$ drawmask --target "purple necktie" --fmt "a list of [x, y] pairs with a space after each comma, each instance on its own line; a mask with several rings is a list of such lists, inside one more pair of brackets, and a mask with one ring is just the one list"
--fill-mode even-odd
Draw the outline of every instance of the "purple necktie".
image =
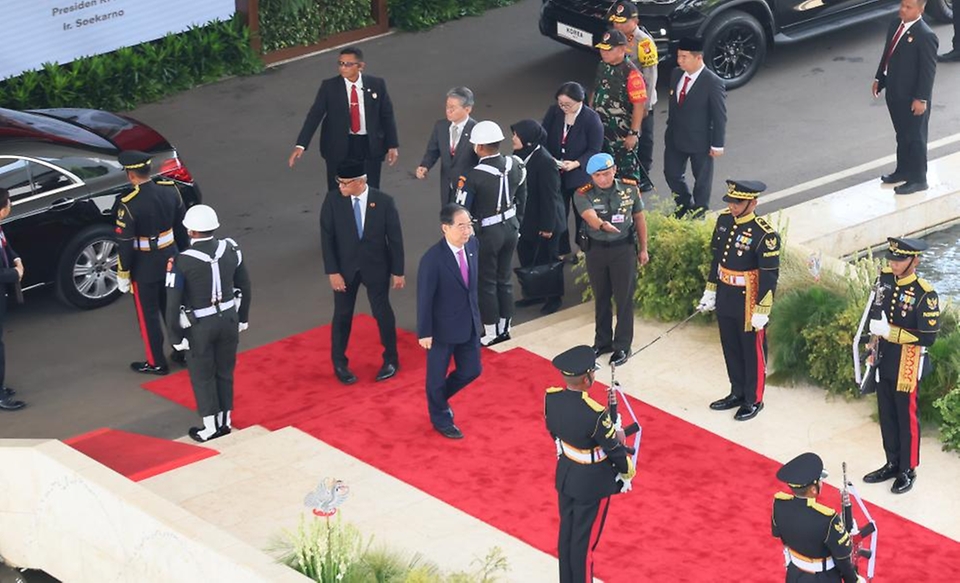
[[469, 286], [469, 280], [468, 269], [465, 255], [463, 249], [458, 250], [458, 262], [460, 267], [460, 271], [465, 285]]

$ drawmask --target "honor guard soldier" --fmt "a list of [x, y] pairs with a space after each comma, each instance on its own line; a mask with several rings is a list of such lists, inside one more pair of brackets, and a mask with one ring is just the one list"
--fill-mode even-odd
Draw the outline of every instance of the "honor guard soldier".
[[485, 329], [480, 344], [488, 346], [510, 339], [510, 325], [514, 310], [512, 286], [512, 263], [519, 237], [519, 228], [526, 202], [525, 167], [517, 156], [505, 157], [498, 152], [504, 137], [501, 127], [491, 121], [480, 121], [472, 130], [470, 140], [479, 158], [479, 163], [464, 176], [460, 177], [454, 202], [465, 207], [479, 222], [477, 233], [480, 245], [478, 282], [480, 316]]
[[633, 461], [624, 448], [609, 414], [602, 405], [590, 398], [587, 391], [594, 382], [594, 372], [597, 368], [595, 355], [592, 347], [581, 345], [557, 355], [552, 362], [565, 378], [567, 388], [553, 387], [546, 390], [544, 411], [547, 428], [555, 441], [557, 450], [556, 486], [560, 516], [558, 551], [561, 583], [580, 583], [593, 580], [593, 551], [598, 544], [612, 494], [629, 491], [636, 471]]
[[[642, 122], [647, 110], [647, 90], [644, 79], [636, 65], [627, 56], [627, 39], [623, 33], [614, 29], [604, 33], [601, 42], [595, 45], [600, 51], [602, 61], [598, 66], [594, 91], [591, 97], [590, 104], [600, 117], [604, 127], [603, 151], [612, 155], [615, 159], [620, 177], [638, 181], [647, 176], [641, 169], [638, 157], [638, 145]], [[643, 184], [646, 189], [648, 180]]]
[[204, 426], [191, 428], [188, 435], [196, 441], [204, 442], [230, 433], [233, 404], [233, 380], [240, 332], [247, 330], [251, 296], [251, 284], [239, 245], [230, 238], [216, 240], [213, 233], [220, 226], [216, 212], [208, 205], [195, 205], [188, 210], [183, 221], [191, 240], [191, 247], [169, 260], [166, 279], [168, 289], [167, 319], [170, 337], [176, 349], [187, 351], [187, 365], [199, 413]]
[[123, 294], [132, 291], [147, 360], [131, 363], [130, 368], [139, 373], [166, 375], [170, 371], [163, 350], [163, 311], [166, 305], [164, 282], [166, 264], [180, 249], [188, 247], [189, 239], [182, 225], [185, 209], [180, 193], [172, 180], [152, 179], [150, 169], [150, 155], [139, 151], [124, 151], [119, 154], [118, 161], [126, 171], [128, 181], [133, 185], [133, 191], [119, 198], [114, 209], [118, 247], [118, 288]]
[[786, 564], [786, 583], [803, 583], [832, 582], [856, 583], [865, 581], [855, 571], [852, 561], [852, 541], [836, 510], [815, 501], [821, 490], [821, 480], [826, 477], [821, 459], [818, 455], [808, 452], [798, 456], [783, 466], [776, 474], [777, 478], [789, 485], [793, 493], [778, 492], [774, 497], [772, 516], [772, 535], [783, 541]]
[[[595, 301], [595, 331], [594, 348], [596, 355], [612, 353], [610, 363], [619, 367], [629, 359], [634, 332], [634, 311], [633, 296], [636, 285], [637, 261], [643, 267], [649, 260], [644, 205], [636, 182], [626, 178], [619, 180], [615, 179], [618, 168], [609, 154], [601, 153], [591, 157], [586, 165], [593, 182], [578, 189], [574, 197], [575, 208], [584, 220], [582, 243], [585, 252], [586, 266]], [[613, 326], [613, 303], [617, 306], [617, 319], [615, 332]]]
[[916, 479], [916, 468], [919, 464], [920, 436], [918, 409], [918, 388], [921, 378], [931, 368], [925, 350], [935, 342], [940, 326], [940, 307], [937, 293], [930, 283], [915, 274], [921, 252], [928, 247], [921, 239], [889, 238], [888, 266], [881, 271], [870, 315], [870, 333], [879, 337], [875, 368], [880, 425], [886, 464], [863, 477], [866, 483], [880, 483], [895, 477], [892, 493], [901, 494], [910, 490]]
[[768, 322], [778, 279], [781, 244], [779, 235], [767, 221], [755, 214], [757, 196], [767, 188], [762, 182], [727, 180], [728, 192], [723, 198], [729, 208], [718, 215], [711, 243], [713, 257], [705, 290], [698, 306], [700, 312], [716, 310], [722, 348], [731, 387], [729, 395], [710, 404], [712, 410], [726, 410], [738, 408], [734, 418], [739, 421], [751, 420], [762, 410], [766, 363], [766, 344], [765, 327]]

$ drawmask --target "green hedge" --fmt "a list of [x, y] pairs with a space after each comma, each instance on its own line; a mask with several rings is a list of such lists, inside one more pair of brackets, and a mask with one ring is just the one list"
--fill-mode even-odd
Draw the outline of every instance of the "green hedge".
[[312, 45], [325, 38], [341, 32], [359, 29], [373, 24], [371, 13], [371, 0], [261, 0], [259, 4], [259, 26], [263, 53], [290, 47]]
[[388, 10], [391, 25], [409, 31], [423, 30], [444, 22], [461, 18], [467, 16], [473, 16], [481, 14], [488, 9], [514, 4], [518, 0], [388, 0]]
[[154, 101], [170, 94], [229, 75], [254, 73], [263, 68], [260, 60], [250, 48], [249, 34], [240, 17], [230, 21], [216, 22], [203, 27], [194, 27], [181, 34], [170, 34], [155, 41], [121, 49], [112, 52], [79, 59], [65, 65], [46, 63], [42, 69], [29, 71], [0, 82], [0, 106], [15, 109], [63, 107], [84, 107], [115, 111], [133, 109], [139, 104]]

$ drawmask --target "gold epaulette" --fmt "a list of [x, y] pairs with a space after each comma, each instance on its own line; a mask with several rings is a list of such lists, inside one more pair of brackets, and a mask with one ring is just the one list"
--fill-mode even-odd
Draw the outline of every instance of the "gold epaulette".
[[922, 278], [918, 278], [917, 282], [920, 287], [926, 292], [931, 292], [935, 291], [932, 285], [926, 280]]
[[161, 180], [155, 180], [156, 184], [166, 186], [171, 185], [175, 186], [175, 182], [171, 180], [167, 179], [163, 179]]
[[761, 217], [756, 217], [755, 221], [762, 230], [767, 233], [775, 233], [774, 229], [765, 219]]
[[730, 215], [731, 213], [732, 212], [728, 209], [724, 209], [717, 214], [722, 215]]
[[136, 185], [131, 192], [127, 195], [121, 198], [121, 202], [125, 204], [131, 201], [139, 192], [139, 185]]
[[634, 186], [638, 185], [638, 183], [636, 180], [629, 178], [621, 178], [620, 181], [622, 183]]
[[775, 494], [775, 499], [780, 500], [791, 500], [795, 498], [795, 496], [794, 495], [783, 492], [778, 492], [776, 493]]
[[546, 388], [546, 393], [550, 394], [562, 392], [564, 389], [560, 387], [551, 387], [547, 389]]
[[586, 404], [590, 406], [593, 410], [599, 413], [604, 411], [605, 407], [596, 401], [591, 398], [586, 392], [582, 392], [582, 398]]
[[829, 507], [819, 503], [812, 499], [808, 499], [807, 502], [808, 507], [812, 508], [820, 513], [825, 515], [831, 517], [836, 514], [835, 510]]
[[578, 188], [576, 192], [582, 194], [587, 192], [593, 188], [594, 187], [593, 183], [588, 183], [583, 186], [579, 188]]
[[888, 266], [886, 266], [881, 269], [881, 273], [888, 274], [892, 274], [892, 269]]

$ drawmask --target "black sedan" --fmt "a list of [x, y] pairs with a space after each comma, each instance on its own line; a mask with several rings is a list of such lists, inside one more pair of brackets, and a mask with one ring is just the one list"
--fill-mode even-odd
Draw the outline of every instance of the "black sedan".
[[155, 130], [131, 118], [99, 110], [69, 108], [19, 111], [0, 108], [0, 186], [11, 192], [12, 212], [2, 225], [10, 244], [21, 255], [25, 268], [23, 290], [54, 284], [59, 299], [71, 305], [86, 309], [104, 306], [119, 297], [116, 274], [117, 253], [112, 212], [117, 197], [131, 190], [117, 158], [119, 151], [133, 149], [151, 153], [153, 173], [175, 181], [187, 207], [200, 202], [200, 192], [172, 145]]

